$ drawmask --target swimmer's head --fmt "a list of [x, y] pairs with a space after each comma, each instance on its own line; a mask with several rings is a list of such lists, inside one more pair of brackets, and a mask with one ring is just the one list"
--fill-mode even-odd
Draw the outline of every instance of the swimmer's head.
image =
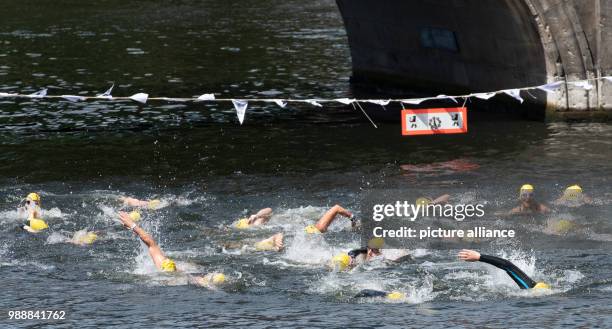
[[313, 225], [309, 225], [305, 227], [305, 232], [308, 234], [317, 234], [321, 233], [319, 229], [318, 229]]
[[29, 221], [29, 227], [34, 230], [36, 231], [40, 231], [48, 228], [48, 226], [46, 222], [44, 220], [36, 218], [30, 218]]
[[133, 212], [132, 210], [129, 214], [130, 219], [135, 222], [140, 221], [141, 217], [141, 213], [135, 210]]
[[526, 201], [530, 200], [533, 196], [534, 192], [534, 188], [532, 185], [528, 184], [525, 184], [520, 188], [519, 197], [522, 201]]
[[346, 269], [350, 266], [351, 261], [351, 257], [346, 253], [342, 253], [333, 257], [331, 261], [331, 266], [335, 269], [341, 271], [342, 271]]
[[174, 261], [168, 258], [167, 258], [165, 259], [164, 259], [161, 265], [161, 267], [162, 271], [169, 272], [175, 272], [176, 270], [176, 265]]
[[566, 189], [563, 194], [563, 199], [570, 200], [575, 200], [579, 199], [582, 195], [583, 191], [581, 187], [578, 185], [573, 185], [566, 188]]
[[543, 282], [539, 282], [532, 288], [535, 289], [540, 289], [549, 290], [550, 288], [551, 287], [547, 284]]
[[92, 244], [96, 241], [98, 237], [96, 233], [92, 232], [82, 233], [84, 232], [80, 231], [74, 234], [76, 235], [73, 238], [73, 242], [77, 244], [83, 245]]
[[211, 277], [211, 282], [216, 285], [223, 284], [226, 280], [226, 278], [224, 274], [222, 273], [213, 273]]
[[384, 239], [379, 237], [376, 237], [369, 240], [367, 246], [369, 254], [370, 253], [373, 255], [379, 255], [380, 253], [380, 249], [384, 247]]
[[405, 294], [397, 291], [395, 291], [388, 293], [386, 296], [387, 299], [392, 300], [399, 300], [404, 299], [406, 298]]
[[38, 203], [40, 203], [41, 200], [40, 195], [34, 192], [30, 193], [29, 193], [26, 198], [27, 201], [34, 201]]
[[154, 210], [158, 209], [161, 204], [161, 201], [157, 199], [153, 199], [155, 200], [150, 200], [147, 204], [148, 209], [153, 210]]
[[576, 225], [571, 221], [566, 219], [562, 219], [555, 222], [552, 226], [556, 234], [566, 234], [570, 232]]
[[432, 202], [432, 200], [428, 198], [424, 197], [420, 197], [416, 199], [415, 205], [417, 205], [426, 206]]
[[249, 222], [247, 218], [241, 218], [234, 224], [235, 228], [240, 229], [245, 229], [249, 227]]

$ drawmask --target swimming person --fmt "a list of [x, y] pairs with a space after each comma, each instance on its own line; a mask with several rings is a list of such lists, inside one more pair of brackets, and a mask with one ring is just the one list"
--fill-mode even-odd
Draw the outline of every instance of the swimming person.
[[28, 223], [22, 226], [23, 229], [31, 233], [37, 233], [44, 230], [48, 228], [47, 224], [42, 218], [41, 199], [39, 194], [32, 192], [27, 195], [25, 201], [25, 206], [18, 209], [18, 213], [26, 213], [27, 217]]
[[579, 185], [573, 185], [566, 188], [561, 196], [556, 200], [553, 203], [560, 205], [563, 205], [571, 207], [575, 207], [580, 206], [586, 204], [592, 204], [592, 199], [586, 195], [584, 193], [582, 189]]
[[339, 205], [335, 205], [327, 211], [314, 225], [309, 225], [305, 227], [305, 232], [309, 234], [314, 234], [325, 233], [329, 227], [338, 215], [343, 216], [347, 218], [351, 221], [351, 226], [354, 227], [357, 225], [356, 220], [353, 214]]
[[144, 208], [148, 209], [153, 210], [159, 209], [162, 205], [160, 200], [158, 199], [146, 200], [140, 200], [135, 198], [129, 197], [119, 197], [119, 201], [121, 201], [125, 207], [126, 206], [127, 206], [135, 208]]
[[352, 250], [347, 253], [341, 253], [333, 257], [331, 261], [331, 267], [337, 270], [342, 271], [349, 269], [357, 265], [357, 264], [366, 262], [377, 256], [381, 255], [381, 249], [384, 244], [384, 240], [381, 238], [372, 238], [368, 243], [367, 247]]
[[[275, 251], [280, 252], [284, 247], [284, 234], [279, 232], [266, 239], [257, 242], [251, 245], [258, 251]], [[223, 244], [223, 248], [228, 249], [240, 249], [246, 245], [250, 245], [250, 243], [236, 242], [228, 242]]]
[[521, 289], [550, 289], [549, 285], [543, 282], [535, 282], [521, 270], [511, 262], [502, 258], [488, 255], [481, 255], [478, 251], [463, 249], [458, 254], [458, 258], [464, 261], [471, 262], [480, 261], [492, 265], [505, 271]]
[[446, 204], [448, 203], [450, 199], [450, 195], [449, 194], [445, 194], [433, 199], [434, 198], [425, 197], [421, 197], [417, 198], [415, 204], [424, 206], [431, 205], [442, 204]]
[[371, 298], [380, 297], [385, 298], [391, 300], [398, 300], [405, 299], [406, 295], [403, 293], [396, 291], [388, 292], [376, 290], [368, 289], [364, 289], [354, 296], [354, 298]]
[[[175, 262], [164, 254], [153, 238], [133, 221], [128, 213], [121, 211], [119, 213], [119, 217], [124, 226], [134, 232], [147, 246], [150, 256], [158, 270], [165, 272], [180, 272], [177, 268]], [[189, 276], [190, 283], [203, 286], [214, 284], [220, 284], [225, 282], [225, 275], [222, 273], [210, 273], [204, 276]]]
[[266, 224], [270, 219], [273, 213], [271, 208], [265, 208], [260, 210], [255, 214], [252, 215], [248, 218], [242, 218], [237, 221], [234, 225], [235, 228], [241, 229], [245, 229], [254, 226], [258, 226]]
[[525, 214], [542, 213], [546, 213], [550, 212], [550, 209], [544, 205], [536, 201], [534, 197], [534, 187], [529, 184], [525, 184], [520, 188], [519, 195], [519, 206], [512, 209], [508, 214]]
[[76, 245], [83, 246], [92, 244], [97, 240], [98, 236], [95, 232], [91, 231], [88, 231], [85, 229], [77, 231], [76, 231], [73, 236], [68, 242], [69, 242]]

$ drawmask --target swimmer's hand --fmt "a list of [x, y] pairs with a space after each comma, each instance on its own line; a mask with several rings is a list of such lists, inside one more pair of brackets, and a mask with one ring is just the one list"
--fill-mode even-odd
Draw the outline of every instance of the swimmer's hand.
[[472, 262], [479, 261], [481, 256], [479, 252], [472, 250], [462, 249], [458, 254], [458, 258], [464, 261]]
[[128, 213], [123, 211], [120, 211], [119, 213], [119, 217], [122, 223], [126, 228], [131, 229], [135, 224]]

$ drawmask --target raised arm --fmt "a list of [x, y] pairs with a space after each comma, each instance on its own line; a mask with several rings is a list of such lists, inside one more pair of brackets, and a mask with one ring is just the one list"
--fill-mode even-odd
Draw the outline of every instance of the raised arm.
[[495, 266], [505, 271], [521, 289], [533, 288], [538, 284], [528, 276], [511, 262], [502, 258], [488, 255], [482, 255], [476, 251], [463, 249], [459, 252], [458, 257], [462, 260], [470, 262], [479, 261]]
[[153, 238], [145, 231], [135, 223], [130, 217], [128, 213], [124, 212], [119, 212], [119, 216], [121, 221], [126, 228], [130, 229], [137, 234], [142, 241], [147, 245], [149, 253], [153, 261], [158, 269], [162, 269], [162, 264], [166, 258], [164, 254], [159, 247]]

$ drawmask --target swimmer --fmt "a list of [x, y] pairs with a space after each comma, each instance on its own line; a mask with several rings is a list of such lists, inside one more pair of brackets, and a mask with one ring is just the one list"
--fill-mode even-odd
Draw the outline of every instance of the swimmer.
[[349, 219], [353, 228], [357, 226], [356, 220], [353, 214], [339, 205], [335, 205], [327, 211], [314, 225], [308, 225], [305, 229], [306, 233], [311, 234], [325, 233], [329, 227], [338, 215], [341, 215]]
[[571, 207], [575, 207], [580, 206], [586, 204], [592, 204], [592, 199], [585, 194], [582, 189], [579, 185], [573, 185], [566, 188], [563, 194], [556, 200], [552, 203], [559, 205], [563, 205]]
[[384, 244], [384, 240], [381, 238], [372, 238], [368, 243], [367, 247], [352, 250], [347, 253], [341, 253], [333, 257], [330, 264], [332, 268], [342, 271], [353, 267], [360, 263], [363, 263], [369, 261], [374, 258], [381, 255], [381, 249]]
[[546, 213], [550, 212], [550, 209], [544, 205], [536, 201], [534, 197], [534, 188], [531, 184], [526, 184], [521, 187], [519, 194], [520, 205], [512, 209], [509, 213], [510, 215], [521, 214]]
[[233, 226], [239, 229], [245, 229], [249, 227], [263, 225], [267, 223], [270, 219], [273, 213], [271, 208], [265, 208], [260, 210], [255, 214], [252, 215], [248, 218], [243, 218], [238, 220]]
[[451, 196], [448, 194], [444, 194], [434, 199], [426, 197], [421, 197], [416, 200], [416, 204], [425, 206], [428, 205], [443, 204], [447, 204], [449, 201]]
[[[284, 234], [279, 232], [270, 237], [255, 243], [252, 246], [258, 251], [275, 251], [279, 252], [283, 250], [284, 246]], [[231, 243], [226, 243], [222, 246], [226, 249], [241, 249], [244, 245], [239, 242], [229, 242]]]
[[83, 246], [92, 244], [96, 241], [98, 237], [96, 233], [92, 231], [87, 231], [85, 228], [84, 230], [80, 230], [75, 232], [72, 238], [73, 239], [68, 240], [68, 243], [69, 242], [76, 245]]
[[354, 298], [370, 298], [381, 297], [390, 300], [401, 300], [406, 298], [406, 294], [396, 291], [388, 292], [369, 289], [364, 289], [354, 296]]
[[44, 230], [48, 228], [47, 224], [42, 218], [42, 211], [40, 207], [41, 203], [41, 199], [39, 194], [33, 192], [28, 194], [25, 200], [25, 207], [20, 207], [18, 211], [21, 213], [27, 213], [28, 219], [28, 223], [22, 226], [23, 229], [31, 233], [37, 233]]
[[136, 208], [144, 208], [148, 209], [153, 210], [159, 209], [161, 205], [161, 201], [157, 199], [147, 200], [140, 200], [135, 198], [127, 197], [119, 197], [119, 201], [121, 201], [125, 207], [126, 206]]
[[[127, 212], [123, 212], [119, 212], [119, 217], [123, 225], [135, 233], [145, 243], [148, 248], [149, 254], [158, 270], [165, 272], [181, 272], [176, 266], [175, 262], [166, 256], [152, 237], [132, 220]], [[190, 283], [202, 286], [208, 286], [212, 284], [220, 284], [225, 281], [225, 277], [223, 273], [210, 273], [204, 276], [196, 276], [198, 277], [190, 276], [189, 279]]]
[[521, 289], [550, 289], [549, 285], [543, 282], [535, 282], [521, 270], [509, 261], [498, 257], [487, 255], [482, 255], [476, 251], [464, 249], [458, 253], [458, 258], [464, 261], [471, 262], [480, 261], [492, 265], [505, 271]]

